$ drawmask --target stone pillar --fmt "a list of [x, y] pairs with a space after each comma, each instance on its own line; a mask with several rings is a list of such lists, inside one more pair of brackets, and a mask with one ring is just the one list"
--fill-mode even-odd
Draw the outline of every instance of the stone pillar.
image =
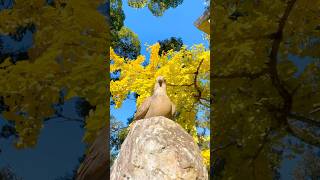
[[121, 150], [111, 170], [111, 180], [122, 180], [126, 179], [135, 180], [174, 180], [178, 179], [193, 180], [208, 180], [208, 173], [203, 163], [199, 148], [194, 142], [192, 137], [178, 124], [171, 120], [161, 116], [136, 121], [132, 126], [130, 131], [127, 137], [121, 146]]

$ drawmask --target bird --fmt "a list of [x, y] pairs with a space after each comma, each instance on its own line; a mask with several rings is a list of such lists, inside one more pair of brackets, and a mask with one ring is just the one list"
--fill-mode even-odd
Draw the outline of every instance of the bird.
[[173, 120], [174, 115], [176, 110], [176, 106], [175, 105], [170, 99], [167, 95], [166, 88], [167, 87], [166, 80], [163, 76], [159, 76], [156, 78], [156, 82], [154, 88], [153, 95], [144, 100], [144, 102], [138, 107], [133, 119], [133, 121], [144, 119], [157, 116], [163, 116], [169, 119]]
[[[77, 174], [76, 180], [85, 180], [89, 179], [92, 180], [96, 180], [107, 179], [108, 175], [109, 153], [107, 150], [107, 134], [109, 130], [106, 126], [100, 130], [100, 132], [91, 146], [84, 160], [78, 169]], [[147, 98], [138, 108], [133, 120], [134, 121], [143, 119], [158, 116], [163, 116], [172, 120], [175, 112], [175, 106], [167, 95], [166, 90], [166, 79], [162, 76], [157, 76], [154, 88], [153, 95]]]

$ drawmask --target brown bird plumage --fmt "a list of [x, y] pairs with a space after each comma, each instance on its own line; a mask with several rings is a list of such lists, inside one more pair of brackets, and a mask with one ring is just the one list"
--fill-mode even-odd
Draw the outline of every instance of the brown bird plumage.
[[163, 76], [159, 76], [156, 80], [156, 83], [155, 83], [153, 95], [147, 98], [138, 108], [133, 120], [137, 120], [142, 119], [158, 116], [163, 116], [167, 118], [172, 119], [175, 112], [175, 106], [171, 101], [167, 95], [166, 90], [166, 81]]

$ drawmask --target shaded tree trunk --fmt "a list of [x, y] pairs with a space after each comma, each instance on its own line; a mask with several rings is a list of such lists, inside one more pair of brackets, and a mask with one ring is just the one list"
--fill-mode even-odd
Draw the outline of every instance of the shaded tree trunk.
[[107, 147], [108, 140], [107, 138], [108, 128], [104, 128], [97, 137], [93, 144], [91, 146], [88, 153], [87, 154], [85, 159], [79, 168], [78, 171], [77, 175], [76, 180], [105, 180], [109, 179], [109, 153]]

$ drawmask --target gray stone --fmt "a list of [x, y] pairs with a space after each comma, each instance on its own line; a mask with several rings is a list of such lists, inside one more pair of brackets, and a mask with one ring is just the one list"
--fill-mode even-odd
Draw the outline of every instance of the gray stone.
[[208, 176], [207, 171], [203, 163], [199, 148], [194, 142], [192, 137], [178, 124], [171, 120], [161, 116], [160, 116], [136, 121], [132, 126], [130, 131], [127, 137], [121, 146], [121, 150], [111, 170], [111, 180], [121, 180], [125, 179], [136, 180], [171, 180], [175, 179], [198, 180], [207, 180]]

